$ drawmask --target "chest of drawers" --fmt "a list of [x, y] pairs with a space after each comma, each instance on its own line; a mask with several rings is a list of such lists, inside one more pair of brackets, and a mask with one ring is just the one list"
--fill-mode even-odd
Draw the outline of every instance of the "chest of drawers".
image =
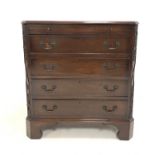
[[101, 128], [105, 125], [114, 125], [118, 130], [117, 135], [119, 139], [126, 140], [132, 138], [133, 124], [132, 110], [133, 104], [134, 73], [136, 54], [137, 22], [107, 22], [103, 23], [79, 22], [26, 21], [22, 23], [23, 30], [24, 53], [26, 73], [27, 110], [28, 114], [26, 119], [27, 125], [27, 136], [34, 139], [41, 138], [43, 130], [48, 128], [67, 127], [97, 127]]

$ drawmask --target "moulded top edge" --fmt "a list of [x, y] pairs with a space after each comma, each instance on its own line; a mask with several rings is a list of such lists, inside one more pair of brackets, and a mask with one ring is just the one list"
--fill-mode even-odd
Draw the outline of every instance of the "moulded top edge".
[[22, 21], [22, 24], [133, 24], [135, 25], [140, 24], [136, 21]]

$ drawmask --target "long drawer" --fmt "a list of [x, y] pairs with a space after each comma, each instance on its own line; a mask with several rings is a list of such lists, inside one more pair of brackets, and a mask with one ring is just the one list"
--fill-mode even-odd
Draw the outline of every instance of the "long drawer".
[[71, 53], [69, 52], [76, 53], [74, 52], [83, 53], [93, 53], [112, 52], [120, 52], [127, 53], [131, 51], [132, 47], [132, 42], [130, 37], [124, 36], [126, 37], [122, 37], [115, 35], [109, 35], [107, 38], [107, 36], [103, 34], [97, 35], [86, 35], [82, 34], [84, 35], [30, 35], [29, 38], [29, 44], [31, 52], [36, 53]]
[[56, 58], [52, 58], [42, 59], [44, 58], [36, 59], [31, 59], [31, 62], [29, 66], [31, 68], [30, 71], [32, 76], [77, 76], [81, 76], [86, 75], [93, 76], [97, 75], [107, 77], [122, 77], [127, 78], [129, 75], [129, 60], [127, 59], [96, 59], [94, 58], [90, 59], [84, 58], [86, 59], [80, 58], [75, 58], [77, 57], [71, 58], [62, 58], [58, 57]]
[[60, 98], [64, 99], [69, 98], [67, 99], [78, 98], [99, 98], [120, 96], [124, 97], [128, 96], [128, 80], [111, 80], [85, 79], [72, 79], [66, 78], [68, 79], [62, 79], [36, 80], [32, 80], [31, 84], [32, 88], [31, 87], [32, 94], [32, 98], [35, 99], [60, 99]]
[[89, 24], [91, 23], [85, 24], [77, 24], [79, 23], [73, 24], [66, 24], [60, 23], [62, 24], [57, 24], [51, 23], [53, 24], [39, 24], [35, 23], [37, 24], [32, 23], [34, 24], [29, 24], [25, 25], [27, 30], [25, 33], [30, 34], [80, 34], [97, 33], [105, 33], [109, 32], [113, 33], [126, 34], [130, 32], [130, 33], [134, 31], [135, 25], [129, 25], [123, 24], [125, 25], [119, 24], [115, 24], [111, 25], [107, 24], [103, 25], [104, 24]]
[[33, 111], [33, 117], [50, 118], [85, 118], [83, 119], [91, 118], [95, 119], [96, 118], [103, 118], [104, 116], [104, 119], [109, 118], [116, 118], [114, 119], [120, 118], [124, 118], [127, 116], [128, 112], [128, 105], [127, 100], [117, 100], [113, 101], [109, 100], [34, 100], [32, 101]]

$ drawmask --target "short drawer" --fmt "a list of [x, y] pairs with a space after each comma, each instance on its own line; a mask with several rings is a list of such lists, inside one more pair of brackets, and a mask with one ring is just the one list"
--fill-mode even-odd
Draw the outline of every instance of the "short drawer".
[[105, 118], [103, 119], [112, 118], [116, 118], [114, 119], [121, 118], [126, 118], [128, 114], [128, 105], [127, 100], [117, 100], [113, 101], [109, 100], [33, 100], [32, 103], [32, 109], [33, 117], [50, 118], [85, 118], [83, 119], [91, 118], [95, 119], [96, 118]]
[[107, 32], [108, 30], [108, 26], [106, 25], [91, 25], [85, 24], [87, 25], [77, 24], [69, 24], [71, 25], [67, 24], [30, 24], [26, 26], [27, 32], [29, 34], [81, 34], [90, 33]]
[[128, 81], [126, 80], [108, 80], [88, 79], [71, 79], [67, 78], [65, 79], [56, 79], [42, 80], [38, 80], [36, 79], [31, 81], [32, 89], [31, 87], [32, 94], [32, 98], [35, 99], [50, 99], [70, 98], [102, 98], [107, 97], [124, 96], [122, 97], [128, 96]]
[[33, 35], [29, 36], [29, 39], [30, 51], [34, 53], [77, 53], [75, 52], [82, 53], [93, 53], [112, 52], [130, 52], [132, 48], [132, 42], [130, 37], [122, 37], [113, 35], [108, 37], [105, 36], [101, 34], [99, 35]]
[[63, 57], [57, 58], [52, 58], [42, 59], [44, 58], [36, 59], [31, 59], [31, 62], [29, 66], [30, 67], [30, 71], [32, 76], [61, 76], [59, 77], [66, 76], [81, 76], [86, 75], [91, 76], [95, 76], [114, 77], [122, 77], [127, 78], [129, 75], [129, 60], [127, 59], [95, 59], [95, 57], [90, 59], [84, 58], [76, 58], [76, 56], [73, 58], [61, 58]]
[[131, 33], [135, 33], [135, 31], [137, 27], [137, 25], [136, 24], [130, 25], [115, 24], [111, 25], [109, 25], [109, 28], [110, 34], [119, 34], [130, 35]]

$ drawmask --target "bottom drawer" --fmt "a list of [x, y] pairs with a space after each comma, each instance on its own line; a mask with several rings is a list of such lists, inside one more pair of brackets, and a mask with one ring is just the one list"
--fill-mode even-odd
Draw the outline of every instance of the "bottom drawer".
[[33, 100], [32, 106], [33, 117], [48, 118], [126, 118], [128, 114], [128, 108], [127, 110], [128, 101], [126, 100], [81, 100]]

